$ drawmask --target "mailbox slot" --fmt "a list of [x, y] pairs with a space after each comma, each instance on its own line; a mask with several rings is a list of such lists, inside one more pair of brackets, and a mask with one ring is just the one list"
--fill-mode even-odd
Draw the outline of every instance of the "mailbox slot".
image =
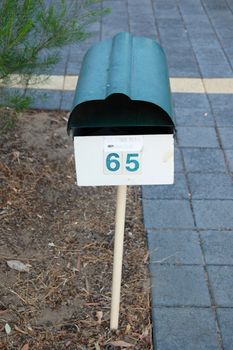
[[146, 127], [137, 126], [135, 127], [115, 127], [109, 128], [111, 127], [101, 128], [74, 128], [73, 133], [73, 137], [80, 136], [92, 136], [123, 135], [147, 135], [172, 134], [172, 135], [175, 133], [171, 132], [171, 127], [152, 127], [154, 126]]

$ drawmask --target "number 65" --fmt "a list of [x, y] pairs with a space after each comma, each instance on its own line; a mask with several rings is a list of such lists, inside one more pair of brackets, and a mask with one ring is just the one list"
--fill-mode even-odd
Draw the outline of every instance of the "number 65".
[[[139, 170], [140, 165], [139, 160], [139, 154], [137, 153], [128, 153], [130, 154], [126, 154], [126, 157], [123, 172], [135, 172], [138, 170]], [[114, 172], [118, 171], [121, 167], [121, 160], [123, 157], [118, 153], [111, 153], [107, 155], [106, 160], [106, 166], [109, 171]]]

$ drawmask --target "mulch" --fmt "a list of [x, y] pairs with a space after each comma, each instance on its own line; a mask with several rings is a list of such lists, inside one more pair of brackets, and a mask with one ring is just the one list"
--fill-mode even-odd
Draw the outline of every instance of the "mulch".
[[[75, 185], [74, 163], [72, 141], [66, 134], [67, 114], [62, 112], [28, 111], [18, 118], [15, 128], [0, 136], [1, 155], [0, 160], [0, 339], [0, 349], [19, 350], [67, 349], [94, 350], [134, 349], [139, 350], [152, 349], [150, 310], [150, 284], [148, 274], [148, 254], [142, 216], [141, 197], [141, 187], [133, 186], [128, 188], [120, 314], [119, 331], [110, 331], [111, 290], [116, 198], [116, 187], [79, 187]], [[20, 272], [7, 266], [10, 260], [16, 260], [24, 263], [28, 270]]]

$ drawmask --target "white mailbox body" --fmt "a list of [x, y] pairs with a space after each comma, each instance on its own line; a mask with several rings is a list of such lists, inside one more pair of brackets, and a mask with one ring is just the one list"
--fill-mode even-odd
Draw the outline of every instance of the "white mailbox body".
[[166, 185], [174, 183], [174, 134], [159, 134], [157, 135], [134, 135], [100, 136], [75, 136], [74, 139], [75, 164], [76, 168], [77, 184], [81, 186], [128, 185]]

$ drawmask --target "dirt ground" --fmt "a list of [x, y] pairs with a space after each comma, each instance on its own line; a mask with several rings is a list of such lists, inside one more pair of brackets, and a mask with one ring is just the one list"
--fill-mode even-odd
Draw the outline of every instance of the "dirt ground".
[[[127, 211], [125, 235], [123, 274], [119, 329], [116, 333], [109, 330], [113, 250], [116, 187], [76, 187], [75, 182], [74, 163], [72, 141], [66, 134], [67, 114], [60, 112], [29, 111], [20, 116], [15, 129], [0, 137], [0, 289], [0, 349], [45, 350], [65, 349], [96, 350], [132, 349], [141, 350], [151, 349], [150, 292], [148, 274], [148, 256], [142, 218], [140, 187], [128, 187]], [[11, 260], [23, 262], [26, 271], [20, 272], [9, 266]]]

